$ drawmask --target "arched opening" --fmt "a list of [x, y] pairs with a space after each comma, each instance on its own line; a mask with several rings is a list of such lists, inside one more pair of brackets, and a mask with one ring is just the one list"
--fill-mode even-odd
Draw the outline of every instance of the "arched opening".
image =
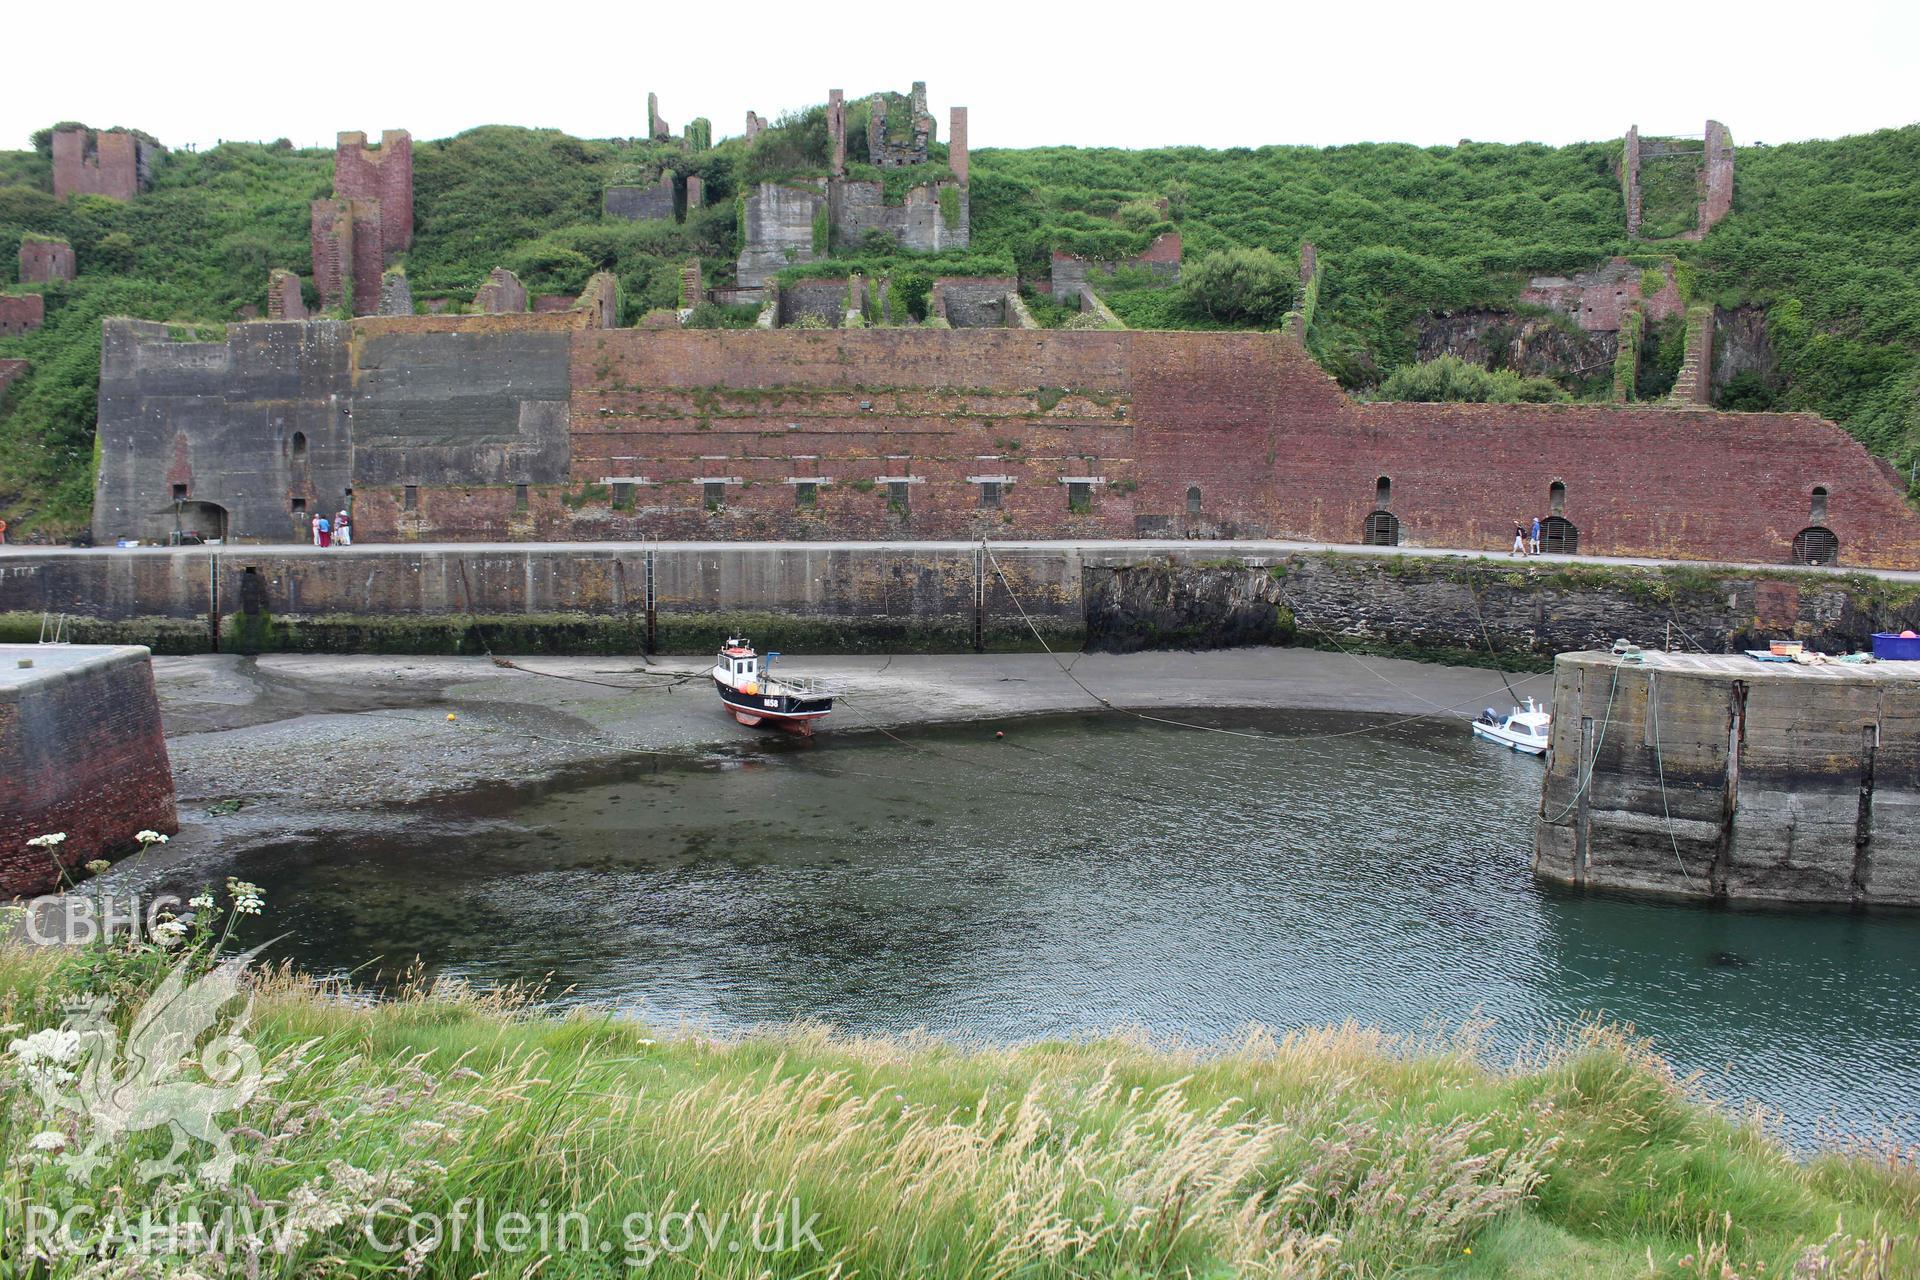
[[1389, 477], [1381, 476], [1376, 480], [1375, 507], [1383, 509], [1389, 506], [1391, 502], [1391, 481]]
[[1823, 526], [1815, 525], [1804, 529], [1794, 537], [1792, 548], [1793, 563], [1816, 566], [1838, 564], [1838, 539], [1832, 530]]
[[1199, 486], [1190, 486], [1186, 492], [1186, 509], [1188, 517], [1197, 517], [1201, 514], [1202, 504], [1202, 494]]
[[168, 517], [178, 521], [170, 539], [178, 544], [190, 545], [225, 540], [228, 523], [228, 511], [219, 504], [197, 500], [186, 500], [175, 504], [167, 510]]
[[1550, 512], [1554, 515], [1563, 515], [1565, 510], [1566, 492], [1566, 485], [1560, 481], [1553, 481], [1550, 486]]
[[1377, 546], [1394, 546], [1400, 543], [1400, 522], [1392, 513], [1382, 510], [1377, 510], [1367, 515], [1363, 531], [1362, 545]]
[[1578, 553], [1579, 530], [1573, 523], [1559, 515], [1553, 515], [1541, 522], [1541, 550], [1547, 553], [1574, 554]]
[[1816, 486], [1811, 490], [1810, 511], [1809, 520], [1811, 525], [1818, 526], [1826, 524], [1828, 516], [1828, 490], [1823, 486]]
[[304, 460], [307, 453], [307, 438], [303, 432], [295, 431], [291, 438], [291, 450], [292, 458], [296, 461]]

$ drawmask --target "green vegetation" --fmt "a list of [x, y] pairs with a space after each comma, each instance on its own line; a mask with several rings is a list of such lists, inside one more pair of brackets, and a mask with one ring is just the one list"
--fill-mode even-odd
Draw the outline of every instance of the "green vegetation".
[[1549, 378], [1524, 377], [1509, 370], [1489, 370], [1447, 354], [1433, 360], [1400, 367], [1390, 374], [1378, 389], [1381, 399], [1426, 402], [1544, 403], [1568, 399], [1566, 393]]
[[[239, 1228], [222, 1258], [194, 1250], [195, 1275], [537, 1274], [611, 1280], [635, 1257], [672, 1276], [1333, 1276], [1550, 1277], [1807, 1275], [1867, 1280], [1920, 1266], [1920, 1171], [1906, 1158], [1864, 1149], [1798, 1161], [1758, 1129], [1700, 1105], [1645, 1046], [1614, 1028], [1579, 1027], [1507, 1071], [1486, 1067], [1469, 1035], [1410, 1042], [1359, 1029], [1248, 1034], [1214, 1051], [1156, 1045], [1139, 1036], [968, 1050], [929, 1040], [839, 1039], [814, 1028], [769, 1028], [736, 1038], [672, 1037], [593, 1009], [547, 1015], [521, 990], [487, 991], [400, 977], [381, 1004], [345, 1003], [327, 987], [278, 970], [255, 979], [246, 1038], [266, 1072], [258, 1093], [220, 1118], [239, 1157], [233, 1186], [182, 1177], [149, 1182], [136, 1165], [166, 1152], [165, 1130], [107, 1143], [86, 1187], [62, 1163], [81, 1136], [29, 1086], [80, 1066], [84, 1049], [56, 1033], [75, 996], [102, 1002], [124, 1045], [137, 1010], [168, 978], [206, 974], [241, 911], [261, 909], [259, 889], [234, 881], [153, 943], [0, 950], [0, 1017], [13, 1028], [0, 1130], [10, 1152], [0, 1189], [9, 1206], [111, 1205], [134, 1219], [148, 1205]], [[443, 1233], [438, 1247], [401, 1255], [410, 1215], [452, 1216], [476, 1200], [490, 1217], [541, 1211], [573, 1223], [575, 1248], [508, 1253], [486, 1232]], [[112, 1226], [98, 1215], [76, 1217], [77, 1236], [34, 1273], [55, 1280], [99, 1273], [87, 1252]], [[161, 1235], [121, 1235], [115, 1274], [181, 1274]], [[788, 1220], [784, 1243], [741, 1248], [755, 1211]], [[662, 1215], [698, 1206], [708, 1230], [666, 1231]]]
[[1297, 265], [1264, 248], [1229, 248], [1208, 254], [1185, 267], [1180, 286], [1183, 297], [1192, 308], [1216, 320], [1226, 320], [1254, 326], [1275, 326], [1293, 304]]
[[[1136, 328], [1274, 327], [1287, 307], [1313, 305], [1308, 348], [1348, 388], [1368, 393], [1415, 359], [1418, 322], [1435, 311], [1511, 306], [1529, 273], [1576, 273], [1622, 252], [1649, 270], [1671, 255], [1688, 301], [1765, 307], [1781, 379], [1748, 378], [1722, 392], [1726, 407], [1805, 409], [1829, 415], [1903, 469], [1920, 451], [1920, 181], [1920, 125], [1855, 137], [1738, 152], [1736, 210], [1702, 241], [1649, 246], [1626, 241], [1615, 142], [1559, 147], [1473, 143], [1427, 148], [1381, 143], [1329, 148], [976, 150], [972, 156], [971, 251], [927, 260], [869, 243], [830, 247], [849, 258], [794, 269], [794, 278], [859, 270], [913, 297], [940, 271], [1045, 277], [1055, 250], [1121, 262], [1176, 227], [1185, 241], [1189, 287], [1132, 267], [1094, 276], [1097, 293], [1123, 323]], [[0, 264], [28, 233], [64, 237], [74, 245], [81, 275], [71, 286], [31, 286], [47, 295], [47, 328], [0, 341], [0, 357], [26, 357], [33, 368], [0, 405], [0, 511], [20, 533], [75, 528], [87, 516], [99, 318], [107, 314], [221, 324], [261, 299], [270, 267], [309, 272], [307, 203], [331, 192], [331, 155], [281, 145], [235, 144], [163, 157], [152, 192], [126, 205], [94, 198], [54, 202], [45, 133], [30, 152], [0, 152]], [[534, 292], [576, 292], [594, 271], [613, 271], [621, 282], [624, 322], [678, 302], [678, 266], [692, 255], [722, 265], [738, 254], [739, 191], [760, 178], [814, 177], [828, 166], [824, 107], [786, 116], [751, 144], [734, 137], [705, 150], [642, 140], [581, 140], [550, 130], [489, 127], [415, 146], [416, 240], [404, 263], [417, 300], [469, 297], [492, 266], [511, 267]], [[710, 204], [681, 223], [602, 223], [598, 203], [608, 182], [672, 172], [704, 178]], [[1617, 389], [1651, 399], [1671, 383], [1672, 335], [1651, 331]], [[1662, 174], [1677, 174], [1675, 209], [1692, 217], [1688, 159], [1650, 163], [1649, 233], [1660, 233]], [[950, 173], [937, 140], [925, 165], [873, 173], [893, 197]], [[1294, 299], [1296, 251], [1302, 239], [1317, 244], [1326, 272], [1312, 297]], [[865, 97], [847, 104], [849, 166], [869, 177]], [[1219, 263], [1247, 263], [1264, 253], [1253, 290]], [[904, 96], [885, 97], [889, 131], [902, 125]], [[1037, 306], [1042, 325], [1089, 323]], [[1596, 388], [1569, 375], [1567, 390], [1590, 395]], [[959, 207], [943, 196], [941, 216], [952, 226]]]

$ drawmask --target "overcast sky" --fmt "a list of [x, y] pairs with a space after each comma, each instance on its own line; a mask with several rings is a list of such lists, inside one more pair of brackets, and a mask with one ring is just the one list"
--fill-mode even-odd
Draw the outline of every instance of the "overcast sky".
[[713, 119], [716, 137], [740, 133], [748, 108], [768, 117], [821, 100], [832, 86], [858, 93], [925, 80], [943, 139], [948, 105], [968, 105], [973, 146], [1333, 144], [1369, 140], [1564, 143], [1617, 136], [1634, 122], [1646, 133], [1699, 133], [1709, 115], [1726, 122], [1740, 145], [1856, 133], [1920, 121], [1920, 1], [1573, 5], [1562, 0], [1390, 3], [1101, 2], [850, 3], [666, 0], [385, 3], [96, 3], [77, 9], [46, 3], [19, 6], [8, 18], [0, 67], [0, 147], [24, 147], [31, 131], [63, 119], [141, 127], [171, 146], [287, 137], [300, 145], [331, 145], [336, 130], [404, 127], [423, 140], [490, 123], [548, 126], [591, 137], [643, 133], [649, 89], [677, 133], [695, 115]]

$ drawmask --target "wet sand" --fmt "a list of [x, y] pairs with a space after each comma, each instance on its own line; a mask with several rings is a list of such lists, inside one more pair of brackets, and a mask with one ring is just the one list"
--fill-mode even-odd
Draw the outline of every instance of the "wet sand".
[[[724, 713], [707, 677], [711, 658], [529, 657], [502, 668], [486, 657], [216, 655], [155, 658], [154, 665], [180, 804], [182, 853], [210, 842], [303, 830], [392, 824], [394, 806], [528, 783], [644, 753], [681, 754], [754, 745], [769, 732], [740, 726]], [[787, 670], [831, 681], [840, 701], [820, 733], [852, 733], [929, 722], [988, 721], [1101, 706], [1091, 693], [1126, 709], [1279, 708], [1365, 712], [1391, 716], [1465, 714], [1512, 702], [1497, 672], [1305, 650], [1247, 649], [1204, 653], [1021, 655], [782, 658]], [[1517, 691], [1544, 698], [1551, 692], [1551, 676], [1507, 676]]]

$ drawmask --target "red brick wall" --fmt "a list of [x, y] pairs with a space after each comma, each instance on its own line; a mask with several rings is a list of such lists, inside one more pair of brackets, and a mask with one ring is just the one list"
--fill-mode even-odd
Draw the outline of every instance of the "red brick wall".
[[25, 333], [40, 328], [44, 321], [44, 298], [38, 294], [0, 295], [0, 335]]
[[[125, 652], [117, 659], [0, 690], [0, 896], [27, 895], [53, 890], [61, 877], [46, 852], [28, 847], [27, 840], [59, 831], [68, 837], [56, 850], [63, 865], [71, 869], [97, 857], [131, 851], [135, 832], [147, 827], [168, 835], [178, 830], [173, 785], [149, 660]], [[14, 646], [5, 652], [9, 667], [22, 649], [32, 658], [34, 646]]]
[[75, 258], [71, 247], [67, 242], [24, 237], [19, 251], [19, 278], [21, 283], [71, 281], [75, 274]]
[[[1920, 568], [1920, 520], [1905, 503], [1899, 479], [1836, 426], [1807, 415], [1725, 414], [1644, 406], [1355, 404], [1300, 350], [1274, 335], [876, 331], [746, 333], [611, 330], [574, 337], [571, 471], [576, 486], [643, 477], [630, 510], [613, 510], [603, 494], [531, 516], [537, 537], [798, 537], [963, 536], [981, 527], [1010, 536], [1134, 536], [1139, 516], [1174, 534], [1279, 536], [1357, 543], [1380, 476], [1392, 479], [1391, 505], [1408, 543], [1505, 551], [1513, 521], [1548, 515], [1549, 485], [1560, 480], [1585, 552], [1783, 563], [1808, 516], [1811, 488], [1825, 486], [1843, 564]], [[1092, 514], [1069, 513], [1060, 478], [1102, 476]], [[812, 512], [796, 509], [789, 477], [832, 476]], [[982, 512], [975, 475], [1014, 476], [998, 512]], [[881, 476], [917, 476], [905, 520], [889, 508]], [[699, 480], [727, 478], [725, 511], [707, 513]], [[1188, 517], [1188, 488], [1201, 489], [1200, 515]]]
[[139, 189], [139, 145], [133, 135], [121, 132], [102, 132], [92, 135], [93, 148], [89, 147], [91, 130], [71, 129], [54, 134], [52, 140], [54, 192], [57, 199], [65, 199], [76, 194], [92, 194], [123, 200], [133, 199]]
[[4, 396], [7, 389], [12, 382], [24, 376], [30, 367], [30, 362], [23, 359], [0, 359], [0, 396]]

